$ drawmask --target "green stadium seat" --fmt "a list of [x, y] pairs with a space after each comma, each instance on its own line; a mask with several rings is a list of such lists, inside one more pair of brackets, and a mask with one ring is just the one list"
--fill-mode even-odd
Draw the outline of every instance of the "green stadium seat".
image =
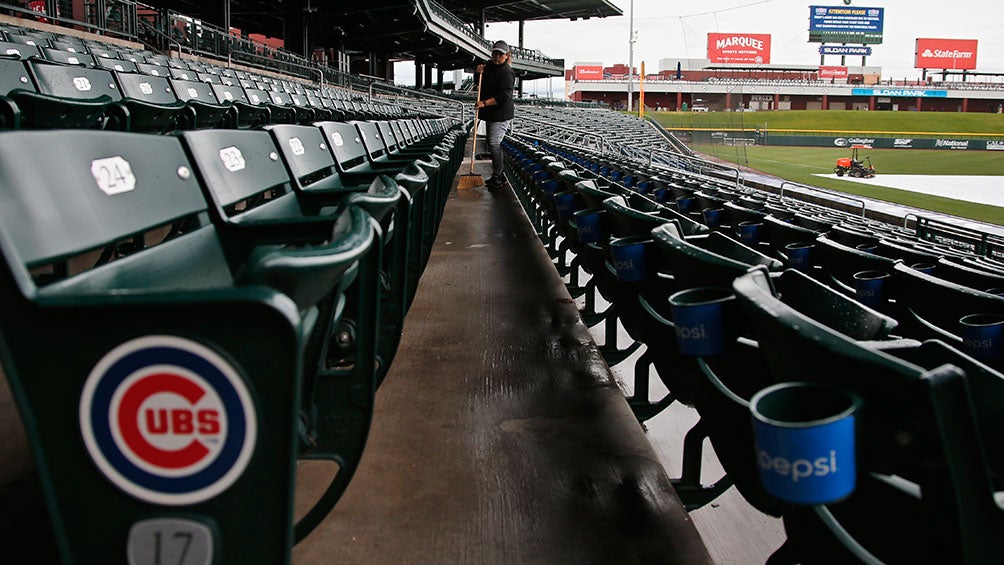
[[1004, 512], [995, 501], [983, 443], [975, 418], [965, 372], [949, 364], [928, 370], [903, 361], [854, 340], [794, 310], [776, 297], [766, 272], [754, 271], [737, 279], [733, 285], [738, 303], [750, 323], [776, 382], [815, 382], [851, 391], [863, 399], [863, 407], [855, 421], [857, 488], [848, 498], [833, 504], [806, 506], [785, 504], [784, 517], [788, 541], [775, 557], [781, 560], [839, 562], [872, 560], [918, 563], [976, 562], [1001, 552], [1004, 542], [999, 534], [1004, 526]]
[[168, 79], [154, 76], [135, 73], [117, 73], [112, 73], [123, 96], [122, 100], [109, 107], [109, 121], [108, 128], [124, 131], [155, 133], [165, 133], [195, 122], [195, 110], [176, 98]]
[[[0, 210], [0, 287], [3, 363], [34, 449], [61, 554], [67, 561], [108, 562], [139, 554], [139, 561], [151, 560], [149, 535], [192, 535], [194, 549], [210, 557], [225, 554], [227, 562], [289, 562], [294, 541], [293, 504], [305, 348], [316, 323], [313, 286], [336, 286], [368, 250], [373, 234], [365, 215], [349, 215], [327, 232], [327, 249], [263, 248], [236, 261], [219, 226], [213, 223], [197, 177], [177, 138], [117, 132], [48, 131], [0, 133], [0, 186], [5, 204]], [[346, 406], [328, 414], [355, 418], [361, 408]], [[50, 155], [59, 155], [59, 167], [48, 166]]]
[[107, 112], [110, 105], [122, 98], [110, 71], [48, 63], [37, 60], [26, 61], [28, 71], [36, 88], [12, 91], [7, 94], [15, 103], [20, 114], [20, 127], [27, 129], [77, 128], [101, 129], [105, 126]]

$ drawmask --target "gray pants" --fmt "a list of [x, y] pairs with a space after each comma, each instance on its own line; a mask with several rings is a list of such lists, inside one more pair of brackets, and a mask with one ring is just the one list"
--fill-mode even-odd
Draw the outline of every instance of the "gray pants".
[[510, 126], [511, 120], [497, 122], [486, 122], [486, 136], [492, 163], [492, 179], [500, 181], [503, 177], [503, 157], [501, 145], [502, 141]]

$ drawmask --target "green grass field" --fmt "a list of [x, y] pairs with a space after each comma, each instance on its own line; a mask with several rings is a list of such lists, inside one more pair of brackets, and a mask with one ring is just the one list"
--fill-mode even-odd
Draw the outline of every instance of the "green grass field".
[[[849, 156], [849, 149], [817, 147], [746, 147], [694, 145], [693, 150], [792, 181], [901, 204], [927, 210], [931, 210], [1004, 226], [1004, 208], [991, 206], [883, 187], [870, 186], [848, 181], [818, 177], [812, 175], [832, 173], [837, 158]], [[1004, 152], [984, 151], [912, 150], [898, 149], [874, 149], [861, 152], [861, 156], [870, 156], [878, 176], [885, 174], [982, 175], [1001, 176], [1001, 190], [1004, 191]]]
[[1004, 114], [928, 112], [808, 111], [760, 111], [754, 112], [657, 112], [648, 114], [666, 128], [724, 128], [749, 130], [766, 127], [768, 131], [822, 131], [840, 133], [909, 133], [915, 137], [922, 134], [976, 134], [981, 136], [1004, 137]]

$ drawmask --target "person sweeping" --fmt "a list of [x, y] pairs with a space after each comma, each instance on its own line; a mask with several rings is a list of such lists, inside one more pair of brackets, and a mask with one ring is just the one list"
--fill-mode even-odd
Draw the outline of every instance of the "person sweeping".
[[509, 128], [514, 117], [514, 106], [513, 91], [515, 83], [515, 75], [511, 65], [511, 53], [507, 42], [499, 40], [493, 44], [491, 61], [478, 65], [475, 72], [481, 75], [479, 81], [481, 85], [478, 99], [475, 104], [475, 108], [480, 118], [486, 124], [486, 135], [492, 166], [492, 176], [485, 182], [489, 191], [494, 191], [506, 185], [503, 167], [502, 141]]

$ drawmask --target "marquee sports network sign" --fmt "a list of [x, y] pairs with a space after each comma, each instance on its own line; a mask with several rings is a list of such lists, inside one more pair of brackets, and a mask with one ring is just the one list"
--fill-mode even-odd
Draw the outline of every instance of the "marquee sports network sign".
[[836, 43], [881, 44], [882, 40], [884, 17], [884, 8], [855, 7], [851, 6], [810, 6], [809, 31], [809, 41], [820, 43]]
[[765, 64], [770, 63], [771, 34], [721, 33], [709, 33], [707, 54], [710, 61], [716, 63]]
[[916, 42], [915, 59], [915, 68], [928, 69], [945, 69], [972, 70], [976, 69], [978, 39], [950, 39], [918, 38]]

